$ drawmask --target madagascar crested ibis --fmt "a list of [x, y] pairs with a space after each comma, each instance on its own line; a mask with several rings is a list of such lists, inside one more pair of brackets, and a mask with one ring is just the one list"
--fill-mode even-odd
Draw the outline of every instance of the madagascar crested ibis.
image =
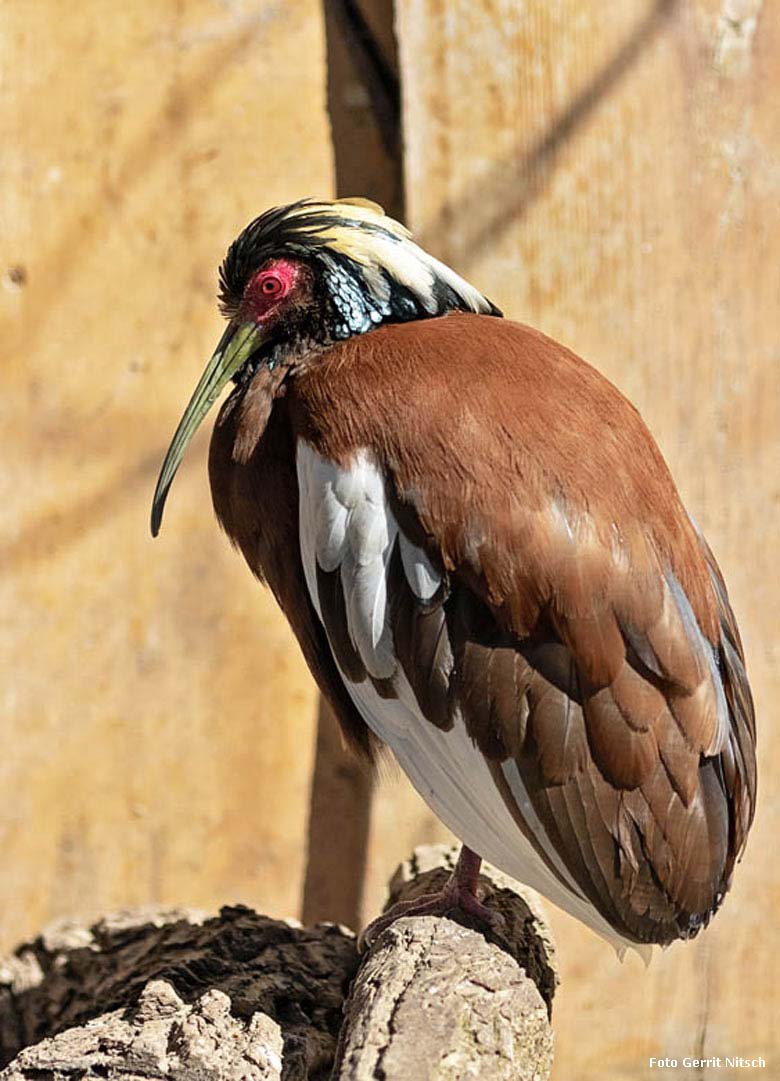
[[681, 502], [668, 468], [638, 413], [613, 385], [571, 351], [530, 327], [507, 320], [476, 288], [415, 244], [407, 230], [366, 199], [327, 202], [302, 201], [268, 211], [249, 224], [229, 248], [220, 271], [221, 305], [229, 324], [174, 434], [154, 495], [151, 531], [158, 533], [167, 492], [192, 434], [229, 380], [234, 384], [218, 415], [210, 446], [209, 478], [217, 518], [258, 578], [269, 585], [350, 745], [370, 760], [386, 744], [429, 806], [464, 844], [456, 871], [443, 894], [420, 903], [422, 912], [458, 904], [485, 915], [474, 891], [481, 857], [529, 885], [618, 947], [694, 937], [720, 906], [753, 819], [756, 792], [755, 719], [738, 630], [716, 559]]

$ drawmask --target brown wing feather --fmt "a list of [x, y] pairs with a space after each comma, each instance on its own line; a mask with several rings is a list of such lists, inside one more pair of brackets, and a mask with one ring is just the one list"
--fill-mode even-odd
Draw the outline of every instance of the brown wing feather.
[[[283, 394], [282, 373], [261, 368], [248, 388], [239, 386], [223, 405], [214, 428], [209, 455], [209, 471], [212, 496], [217, 517], [230, 538], [241, 551], [253, 572], [270, 586], [299, 643], [305, 659], [319, 687], [336, 712], [345, 738], [355, 751], [372, 759], [377, 743], [349, 697], [321, 623], [313, 607], [305, 583], [299, 548], [298, 499], [294, 444]], [[339, 660], [349, 672], [360, 663], [353, 651], [348, 664], [342, 655]]]
[[564, 348], [526, 327], [474, 316], [455, 316], [381, 330], [339, 346], [295, 379], [291, 404], [293, 425], [324, 457], [346, 464], [358, 448], [369, 448], [392, 481], [398, 521], [449, 578], [448, 594], [423, 607], [408, 595], [398, 566], [391, 568], [395, 646], [421, 707], [431, 722], [445, 728], [457, 703], [477, 746], [491, 761], [515, 761], [546, 832], [584, 893], [621, 933], [640, 941], [665, 941], [695, 933], [721, 900], [749, 828], [755, 800], [755, 725], [738, 635], [719, 572], [686, 515], [664, 461], [636, 411], [607, 381]]

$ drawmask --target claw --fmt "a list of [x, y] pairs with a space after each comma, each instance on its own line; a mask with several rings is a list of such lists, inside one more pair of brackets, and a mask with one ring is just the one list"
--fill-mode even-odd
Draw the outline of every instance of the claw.
[[507, 923], [501, 914], [483, 904], [479, 899], [476, 892], [481, 859], [464, 846], [461, 851], [456, 868], [440, 891], [422, 895], [415, 899], [398, 902], [368, 925], [358, 938], [358, 951], [363, 952], [372, 947], [383, 931], [398, 919], [407, 916], [446, 915], [457, 909], [475, 918], [489, 927], [496, 934], [504, 938]]

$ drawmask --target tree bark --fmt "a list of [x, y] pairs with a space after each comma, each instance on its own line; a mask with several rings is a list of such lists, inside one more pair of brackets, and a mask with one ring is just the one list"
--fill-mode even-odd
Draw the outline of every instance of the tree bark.
[[[224, 908], [211, 919], [190, 911], [139, 910], [107, 918], [88, 928], [74, 923], [57, 925], [0, 964], [0, 1065], [0, 1081], [70, 1081], [74, 1078], [174, 1078], [178, 1081], [327, 1081], [455, 1079], [545, 1079], [553, 1061], [549, 1016], [556, 980], [551, 940], [534, 898], [490, 871], [483, 879], [486, 903], [504, 914], [507, 940], [500, 940], [473, 925], [439, 917], [403, 918], [391, 925], [361, 958], [352, 931], [329, 923], [303, 929], [293, 921], [272, 920], [243, 907]], [[454, 859], [453, 850], [440, 847], [421, 849], [397, 871], [391, 884], [390, 901], [407, 899], [439, 887]]]

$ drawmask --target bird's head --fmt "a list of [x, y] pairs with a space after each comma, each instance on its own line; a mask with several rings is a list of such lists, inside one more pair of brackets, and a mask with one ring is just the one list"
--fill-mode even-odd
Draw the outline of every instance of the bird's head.
[[436, 317], [455, 310], [497, 315], [501, 312], [463, 278], [415, 244], [406, 228], [388, 216], [379, 205], [359, 198], [326, 202], [303, 201], [269, 210], [249, 224], [230, 246], [219, 272], [221, 311], [230, 321], [188, 404], [163, 463], [153, 501], [152, 534], [158, 533], [167, 494], [190, 438], [228, 381], [244, 382], [261, 367], [291, 366], [335, 342], [370, 331], [381, 324]]

